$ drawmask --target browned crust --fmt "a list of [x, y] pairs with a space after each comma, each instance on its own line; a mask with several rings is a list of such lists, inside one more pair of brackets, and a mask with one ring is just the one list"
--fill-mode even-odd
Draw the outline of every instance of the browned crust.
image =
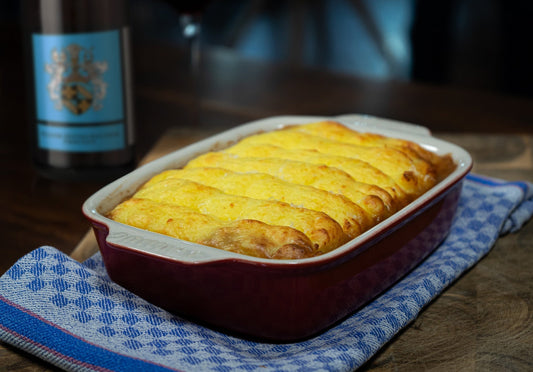
[[133, 197], [120, 204], [109, 214], [109, 218], [133, 226], [209, 246], [256, 257], [279, 259], [295, 259], [316, 256], [336, 248], [370, 228], [424, 193], [449, 174], [456, 167], [450, 155], [441, 156], [433, 153], [412, 142], [373, 134], [356, 132], [336, 122], [326, 121], [287, 127], [286, 129], [248, 137], [229, 149], [205, 154], [193, 159], [182, 170], [170, 170], [157, 175], [139, 189]]

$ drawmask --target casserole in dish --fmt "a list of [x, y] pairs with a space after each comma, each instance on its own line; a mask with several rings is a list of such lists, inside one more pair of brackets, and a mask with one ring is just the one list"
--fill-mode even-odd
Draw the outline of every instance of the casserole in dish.
[[[147, 300], [172, 312], [209, 325], [247, 336], [280, 341], [291, 341], [309, 337], [325, 329], [351, 313], [391, 285], [424, 259], [444, 238], [448, 232], [456, 207], [463, 179], [471, 167], [471, 158], [465, 151], [452, 144], [434, 138], [423, 128], [375, 118], [352, 115], [332, 118], [291, 116], [268, 118], [240, 126], [177, 151], [144, 166], [103, 188], [86, 201], [83, 207], [85, 215], [91, 220], [108, 273], [113, 280]], [[243, 138], [259, 133], [273, 131], [285, 126], [319, 121], [334, 120], [361, 132], [370, 132], [411, 141], [436, 154], [450, 154], [456, 167], [451, 173], [421, 196], [376, 225], [337, 248], [317, 256], [298, 259], [276, 260], [248, 256], [185, 241], [118, 223], [106, 217], [118, 204], [132, 196], [139, 188], [155, 175], [169, 169], [181, 168], [198, 155], [227, 148]]]

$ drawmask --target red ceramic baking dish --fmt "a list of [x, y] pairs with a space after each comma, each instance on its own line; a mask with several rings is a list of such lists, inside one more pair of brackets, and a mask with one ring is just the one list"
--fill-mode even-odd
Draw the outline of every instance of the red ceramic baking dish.
[[[355, 311], [392, 285], [426, 258], [447, 235], [457, 206], [462, 182], [472, 165], [472, 159], [466, 151], [450, 143], [435, 138], [423, 127], [366, 116], [349, 115], [337, 117], [286, 116], [269, 118], [245, 124], [181, 149], [141, 167], [101, 189], [84, 203], [83, 212], [92, 224], [106, 268], [111, 279], [148, 301], [180, 316], [223, 331], [249, 338], [288, 342], [304, 339], [318, 334]], [[131, 195], [152, 176], [166, 169], [181, 167], [191, 158], [205, 152], [223, 148], [250, 134], [278, 129], [286, 125], [307, 123], [324, 119], [336, 120], [356, 130], [378, 133], [388, 136], [411, 140], [434, 152], [441, 154], [450, 153], [457, 165], [454, 172], [421, 197], [368, 231], [340, 247], [318, 257], [290, 260], [274, 260], [251, 257], [184, 241], [121, 224], [106, 218], [105, 214], [125, 198]]]

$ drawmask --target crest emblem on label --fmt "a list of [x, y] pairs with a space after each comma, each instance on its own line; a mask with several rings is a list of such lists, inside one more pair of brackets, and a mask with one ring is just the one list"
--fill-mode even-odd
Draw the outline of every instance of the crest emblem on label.
[[59, 51], [54, 48], [51, 52], [51, 63], [45, 64], [45, 70], [51, 77], [47, 87], [50, 98], [54, 101], [55, 108], [60, 111], [64, 107], [76, 115], [81, 115], [88, 111], [91, 107], [96, 111], [100, 110], [103, 106], [103, 101], [107, 93], [107, 83], [103, 80], [103, 75], [108, 68], [107, 61], [95, 61], [92, 50], [74, 43], [65, 47]]

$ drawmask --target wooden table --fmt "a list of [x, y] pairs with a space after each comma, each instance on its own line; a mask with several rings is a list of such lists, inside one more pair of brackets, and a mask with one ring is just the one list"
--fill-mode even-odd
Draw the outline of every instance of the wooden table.
[[[191, 102], [190, 86], [182, 72], [183, 62], [180, 53], [167, 46], [137, 46], [135, 59], [136, 113], [139, 137], [138, 158], [155, 157], [212, 134], [250, 120], [267, 116], [289, 114], [327, 115], [362, 113], [428, 126], [437, 137], [456, 143], [471, 152], [475, 161], [474, 172], [512, 180], [533, 180], [533, 99], [501, 96], [495, 94], [398, 82], [375, 81], [288, 66], [282, 66], [245, 60], [227, 51], [211, 51], [205, 59], [203, 80], [200, 85], [202, 97], [200, 115], [194, 123], [188, 108]], [[533, 223], [529, 222], [520, 232], [500, 238], [489, 254], [426, 308], [418, 318], [387, 345], [362, 370], [531, 370], [533, 366]], [[16, 61], [3, 60], [0, 72], [0, 119], [4, 133], [0, 136], [1, 166], [4, 174], [0, 183], [1, 233], [4, 242], [0, 274], [26, 253], [42, 245], [51, 245], [80, 259], [91, 253], [94, 246], [90, 238], [84, 238], [89, 226], [81, 212], [81, 205], [102, 183], [63, 183], [40, 178], [33, 170], [28, 156], [26, 131], [24, 127], [24, 92], [17, 84], [17, 73], [23, 73]], [[6, 344], [0, 344], [0, 370], [32, 371], [55, 370], [51, 366]]]

